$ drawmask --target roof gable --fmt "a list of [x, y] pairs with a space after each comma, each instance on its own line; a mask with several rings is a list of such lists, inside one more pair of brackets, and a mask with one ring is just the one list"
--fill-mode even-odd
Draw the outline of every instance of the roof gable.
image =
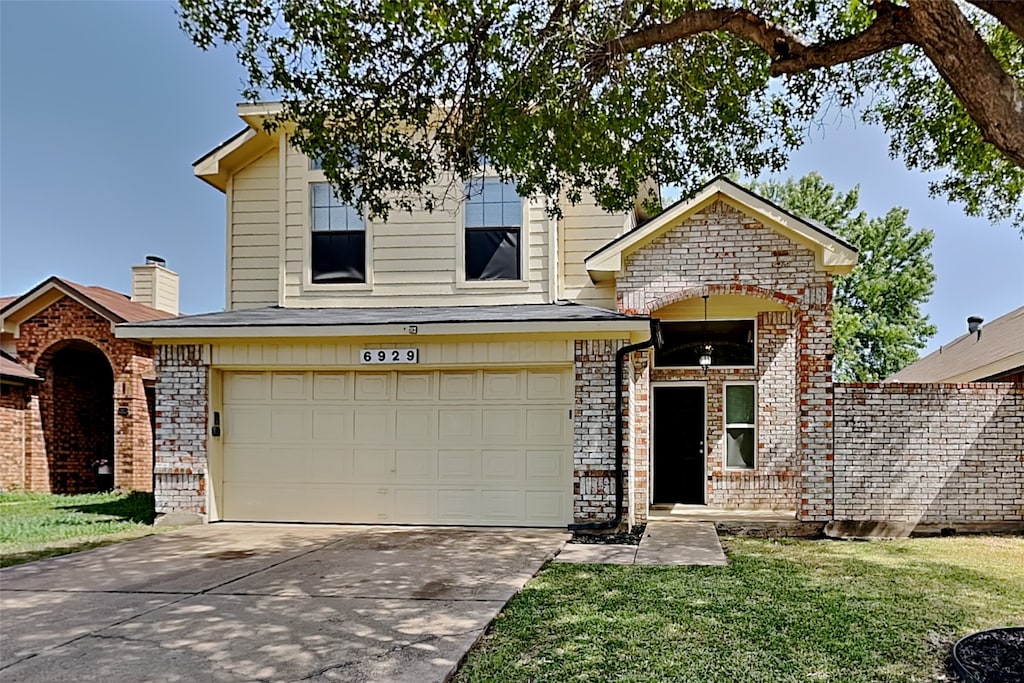
[[10, 301], [0, 309], [4, 332], [13, 332], [21, 322], [25, 321], [63, 297], [69, 297], [114, 324], [124, 322], [140, 322], [175, 317], [170, 314], [130, 300], [126, 295], [103, 287], [82, 285], [53, 275], [28, 292]]
[[855, 247], [821, 225], [799, 218], [723, 177], [719, 177], [703, 186], [692, 198], [677, 202], [647, 223], [613, 240], [586, 258], [585, 263], [592, 278], [596, 280], [609, 279], [622, 270], [624, 256], [640, 248], [707, 207], [719, 200], [756, 219], [767, 227], [814, 251], [816, 267], [820, 270], [836, 274], [847, 274], [857, 263], [857, 251]]
[[967, 333], [887, 378], [885, 382], [931, 383], [959, 383], [975, 381], [983, 381], [987, 378], [999, 376], [1024, 366], [1024, 305], [984, 325], [978, 333]]
[[279, 103], [243, 104], [238, 106], [238, 114], [248, 126], [192, 163], [195, 175], [219, 190], [226, 192], [229, 180], [236, 172], [264, 154], [277, 145], [277, 136], [268, 134], [264, 129], [262, 124], [265, 119], [281, 111], [282, 107]]

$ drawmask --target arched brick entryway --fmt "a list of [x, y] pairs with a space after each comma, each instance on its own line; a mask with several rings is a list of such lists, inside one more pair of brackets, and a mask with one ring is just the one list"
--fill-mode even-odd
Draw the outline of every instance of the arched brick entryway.
[[115, 483], [109, 478], [99, 478], [96, 471], [105, 463], [111, 473], [115, 471], [114, 408], [114, 374], [110, 363], [102, 351], [90, 343], [79, 340], [67, 340], [53, 345], [42, 354], [35, 369], [45, 380], [40, 389], [40, 408], [46, 452], [50, 491], [57, 493], [79, 493], [99, 490]]

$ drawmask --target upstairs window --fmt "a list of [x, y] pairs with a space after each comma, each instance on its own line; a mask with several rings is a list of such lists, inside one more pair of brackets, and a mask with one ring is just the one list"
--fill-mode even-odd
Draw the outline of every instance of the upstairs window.
[[336, 197], [329, 183], [312, 183], [311, 188], [311, 266], [312, 282], [317, 284], [336, 283], [364, 283], [366, 279], [366, 234], [365, 223], [356, 207], [344, 203]]
[[706, 345], [711, 345], [711, 367], [753, 367], [755, 363], [755, 322], [751, 320], [715, 320], [707, 321], [697, 320], [693, 321], [662, 321], [660, 325], [664, 342], [655, 352], [655, 364], [660, 367], [698, 367], [700, 357]]
[[496, 178], [484, 178], [466, 183], [465, 222], [465, 278], [471, 281], [518, 280], [522, 278], [521, 262], [522, 202], [513, 183], [505, 183]]

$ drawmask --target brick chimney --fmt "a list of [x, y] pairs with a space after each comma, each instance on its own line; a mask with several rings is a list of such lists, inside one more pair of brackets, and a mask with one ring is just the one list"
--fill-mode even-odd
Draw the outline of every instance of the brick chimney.
[[174, 315], [179, 314], [179, 278], [178, 274], [168, 269], [165, 260], [157, 256], [147, 256], [145, 265], [132, 266], [132, 287], [131, 300]]

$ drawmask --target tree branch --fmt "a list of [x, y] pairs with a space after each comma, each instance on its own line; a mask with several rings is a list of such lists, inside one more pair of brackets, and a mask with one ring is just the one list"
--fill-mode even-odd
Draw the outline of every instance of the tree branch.
[[[775, 76], [802, 72], [854, 61], [907, 44], [918, 45], [959, 98], [987, 141], [997, 148], [1013, 163], [1024, 168], [1024, 94], [1015, 79], [1004, 71], [981, 37], [952, 0], [909, 0], [906, 6], [897, 5], [889, 0], [876, 0], [872, 6], [876, 13], [874, 21], [861, 32], [843, 39], [809, 45], [787, 29], [770, 23], [749, 10], [733, 8], [690, 11], [667, 23], [661, 23], [626, 33], [594, 50], [588, 67], [603, 74], [614, 60], [627, 54], [654, 46], [675, 43], [705, 32], [725, 31], [757, 45], [772, 59], [771, 72]], [[1016, 33], [1024, 27], [1024, 3], [972, 0], [973, 4], [989, 12]]]
[[968, 0], [971, 4], [993, 16], [1020, 38], [1024, 40], [1024, 3], [1004, 0]]

